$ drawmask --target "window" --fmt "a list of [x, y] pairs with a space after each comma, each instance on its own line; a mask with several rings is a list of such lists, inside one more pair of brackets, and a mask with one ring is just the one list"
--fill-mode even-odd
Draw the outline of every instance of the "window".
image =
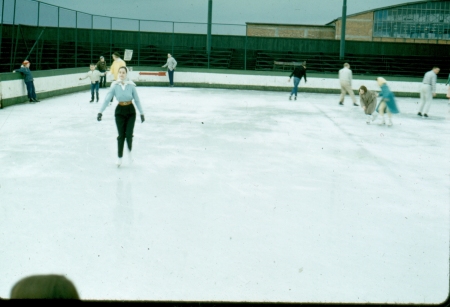
[[375, 11], [374, 17], [373, 37], [392, 37], [415, 38], [449, 39], [450, 19], [450, 1], [439, 1], [437, 2], [427, 2], [419, 4], [414, 4], [399, 6], [389, 9]]

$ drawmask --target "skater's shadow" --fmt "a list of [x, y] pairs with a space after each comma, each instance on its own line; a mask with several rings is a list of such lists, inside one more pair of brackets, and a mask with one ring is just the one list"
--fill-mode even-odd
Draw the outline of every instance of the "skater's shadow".
[[116, 205], [114, 209], [114, 223], [116, 226], [116, 230], [118, 234], [124, 237], [129, 237], [131, 231], [130, 230], [133, 224], [134, 217], [133, 204], [133, 191], [132, 185], [129, 178], [125, 175], [117, 178], [116, 189]]

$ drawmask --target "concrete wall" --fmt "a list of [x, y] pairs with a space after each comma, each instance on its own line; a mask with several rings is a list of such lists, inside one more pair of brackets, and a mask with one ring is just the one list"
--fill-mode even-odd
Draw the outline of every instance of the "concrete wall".
[[334, 39], [335, 33], [334, 26], [325, 26], [303, 25], [288, 25], [266, 24], [247, 24], [247, 35], [255, 37], [271, 37], [294, 38], [299, 38], [322, 39]]
[[[231, 72], [224, 70], [211, 71], [198, 69], [179, 71], [175, 72], [175, 86], [180, 87], [186, 86], [192, 87], [241, 89], [246, 90], [268, 90], [289, 92], [292, 86], [292, 82], [288, 82], [288, 73], [244, 71]], [[87, 69], [65, 69], [67, 70], [42, 71], [34, 72], [36, 92], [39, 99], [81, 91], [89, 92], [89, 79], [77, 80], [86, 74]], [[3, 106], [8, 106], [28, 101], [26, 94], [26, 88], [20, 74], [6, 73], [0, 75], [0, 98]], [[302, 79], [299, 91], [325, 93], [340, 93], [340, 88], [337, 75], [318, 75], [310, 74], [306, 85]], [[418, 92], [423, 78], [388, 78], [388, 84], [391, 90], [398, 96], [418, 97]], [[168, 86], [168, 76], [162, 77], [158, 76], [140, 75], [139, 71], [158, 71], [158, 68], [137, 68], [130, 72], [129, 77], [139, 86]], [[353, 85], [355, 92], [363, 84], [371, 90], [379, 90], [374, 77], [360, 76], [354, 76]], [[444, 98], [448, 88], [442, 82], [437, 85], [438, 98]]]
[[[361, 14], [355, 16], [347, 17], [346, 22], [346, 30], [345, 32], [346, 40], [365, 41], [372, 41], [374, 13], [370, 11], [369, 13]], [[341, 32], [342, 20], [338, 19], [336, 22], [335, 35], [335, 39], [340, 40]]]

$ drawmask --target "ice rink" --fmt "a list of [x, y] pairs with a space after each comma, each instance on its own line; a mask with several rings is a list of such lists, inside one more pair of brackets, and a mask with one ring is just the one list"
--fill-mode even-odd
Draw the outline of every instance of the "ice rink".
[[[393, 127], [367, 125], [361, 107], [354, 107], [347, 96], [343, 107], [338, 105], [339, 95], [300, 93], [298, 101], [288, 101], [288, 92], [274, 92], [189, 88], [138, 87], [146, 118], [144, 123], [136, 122], [133, 153], [135, 161], [130, 165], [125, 149], [123, 166], [115, 166], [117, 133], [114, 121], [114, 104], [106, 109], [100, 123], [96, 119], [100, 103], [89, 104], [89, 91], [46, 99], [37, 104], [22, 104], [0, 110], [0, 267], [0, 297], [9, 298], [9, 292], [15, 281], [32, 274], [63, 274], [75, 283], [82, 299], [288, 302], [437, 303], [445, 301], [449, 290], [450, 116], [446, 100], [434, 100], [428, 119], [416, 116], [417, 98], [397, 98], [401, 113], [393, 117]], [[101, 88], [100, 96], [105, 98], [106, 90]]]

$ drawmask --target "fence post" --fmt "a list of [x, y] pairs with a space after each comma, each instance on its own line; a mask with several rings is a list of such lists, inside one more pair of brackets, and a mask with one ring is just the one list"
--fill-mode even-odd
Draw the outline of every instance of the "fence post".
[[37, 19], [37, 27], [39, 27], [40, 23], [40, 2], [38, 2], [38, 6]]
[[14, 70], [13, 69], [13, 64], [14, 66], [13, 59], [13, 54], [14, 38], [15, 30], [14, 32], [15, 18], [16, 4], [16, 0], [14, 0], [13, 18], [12, 27], [12, 38], [11, 45], [10, 62], [10, 71]]
[[93, 35], [94, 37], [93, 28], [93, 15], [91, 15], [91, 58], [90, 62], [93, 63]]
[[0, 57], [1, 59], [1, 54], [2, 38], [3, 27], [4, 11], [4, 0], [2, 0], [2, 13], [0, 27]]
[[140, 66], [140, 55], [141, 43], [141, 39], [140, 22], [142, 21], [138, 20], [138, 61], [137, 65]]
[[78, 52], [77, 48], [78, 50], [78, 38], [77, 34], [78, 30], [77, 32], [78, 26], [78, 11], [76, 11], [76, 18], [75, 22], [76, 20], [75, 33], [75, 67], [77, 67], [77, 62]]
[[60, 50], [60, 8], [58, 5], [58, 10], [57, 27], [57, 69], [59, 69], [60, 64], [59, 66]]
[[208, 70], [210, 67], [210, 62], [211, 44], [212, 41], [211, 36], [212, 18], [212, 0], [208, 0], [208, 15], [207, 34], [207, 50], [208, 66]]
[[[38, 64], [41, 70], [42, 69], [41, 65], [42, 59], [42, 53], [43, 45], [41, 48], [41, 52], [39, 57], [39, 44], [37, 40], [36, 42], [36, 65], [36, 69], [38, 69]], [[38, 2], [37, 19], [37, 28], [39, 28], [40, 24], [40, 2]]]
[[244, 70], [247, 70], [247, 26], [248, 26], [246, 23], [245, 41], [244, 52]]
[[109, 58], [111, 61], [112, 49], [112, 17], [110, 17], [110, 47]]
[[172, 22], [172, 53], [171, 53], [173, 56], [174, 52], [174, 22]]

